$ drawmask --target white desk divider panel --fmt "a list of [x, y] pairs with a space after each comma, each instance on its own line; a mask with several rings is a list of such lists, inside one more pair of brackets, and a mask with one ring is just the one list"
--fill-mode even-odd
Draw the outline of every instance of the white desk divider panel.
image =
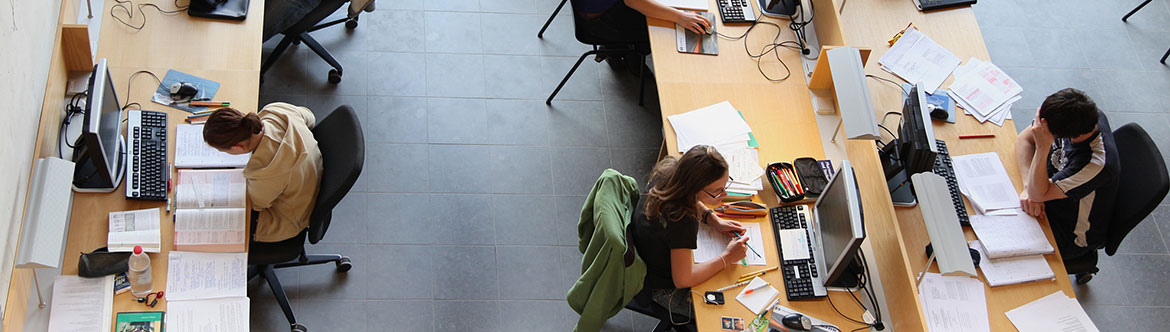
[[[911, 180], [916, 194], [927, 231], [930, 238], [933, 251], [931, 258], [937, 260], [940, 272], [944, 275], [964, 275], [977, 278], [977, 273], [952, 201], [948, 187], [944, 178], [934, 173], [925, 172], [912, 175]], [[924, 269], [929, 269], [929, 261]]]

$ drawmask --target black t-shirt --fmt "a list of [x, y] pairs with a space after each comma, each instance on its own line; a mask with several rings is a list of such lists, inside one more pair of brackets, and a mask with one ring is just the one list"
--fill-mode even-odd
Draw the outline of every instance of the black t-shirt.
[[[1109, 222], [1113, 212], [1114, 202], [1120, 175], [1120, 163], [1110, 125], [1104, 112], [1099, 112], [1098, 133], [1082, 143], [1074, 143], [1069, 139], [1056, 139], [1053, 143], [1048, 159], [1047, 172], [1051, 181], [1064, 192], [1067, 198], [1045, 202], [1047, 216], [1057, 237], [1070, 237], [1078, 247], [1093, 247], [1104, 242]], [[1071, 232], [1072, 234], [1059, 234], [1063, 232]]]
[[644, 201], [640, 201], [635, 210], [632, 220], [634, 235], [634, 244], [638, 254], [643, 260], [647, 267], [647, 272], [644, 282], [644, 288], [657, 289], [672, 289], [676, 288], [672, 278], [670, 255], [671, 249], [697, 249], [697, 242], [698, 220], [692, 216], [688, 216], [676, 222], [666, 222], [665, 225], [657, 220], [648, 220], [644, 212]]

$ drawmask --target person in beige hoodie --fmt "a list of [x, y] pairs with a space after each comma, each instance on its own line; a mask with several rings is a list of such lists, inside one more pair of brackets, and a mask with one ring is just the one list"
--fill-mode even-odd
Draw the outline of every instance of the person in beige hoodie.
[[222, 108], [212, 113], [206, 122], [203, 132], [204, 140], [211, 146], [223, 152], [236, 155], [248, 153], [252, 154], [243, 172], [247, 182], [247, 192], [254, 214], [253, 242], [280, 242], [297, 236], [307, 227], [319, 188], [319, 179], [322, 168], [322, 156], [311, 130], [315, 123], [315, 116], [308, 108], [280, 102], [265, 105], [258, 113], [244, 114], [232, 108]]

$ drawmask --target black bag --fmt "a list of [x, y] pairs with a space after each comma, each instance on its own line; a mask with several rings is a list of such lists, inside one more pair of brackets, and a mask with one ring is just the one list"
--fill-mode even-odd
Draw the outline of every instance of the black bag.
[[101, 277], [114, 274], [128, 272], [128, 261], [131, 253], [127, 252], [110, 253], [106, 247], [95, 250], [90, 253], [81, 253], [78, 263], [78, 275], [81, 277], [90, 278]]

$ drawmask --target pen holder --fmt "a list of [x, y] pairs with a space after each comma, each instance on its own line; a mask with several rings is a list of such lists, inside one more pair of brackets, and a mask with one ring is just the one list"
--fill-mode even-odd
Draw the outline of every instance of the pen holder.
[[776, 162], [768, 165], [765, 171], [774, 192], [780, 200], [785, 203], [790, 203], [799, 201], [805, 198], [805, 191], [799, 183], [798, 176], [795, 169], [792, 164], [785, 162]]

